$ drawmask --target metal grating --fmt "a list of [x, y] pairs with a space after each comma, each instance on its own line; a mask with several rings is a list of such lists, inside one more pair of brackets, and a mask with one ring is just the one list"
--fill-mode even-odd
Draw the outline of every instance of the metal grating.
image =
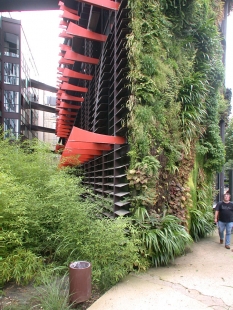
[[[113, 12], [109, 21], [112, 25], [107, 41], [103, 44], [98, 66], [94, 67], [91, 72], [89, 67], [87, 72], [95, 75], [89, 86], [89, 91], [85, 97], [85, 101], [77, 119], [79, 126], [96, 133], [121, 136], [125, 137], [127, 133], [126, 127], [121, 126], [127, 114], [126, 104], [129, 97], [129, 92], [127, 86], [127, 75], [128, 71], [127, 62], [126, 35], [130, 32], [128, 27], [129, 19], [128, 15], [129, 11], [126, 7], [128, 1], [123, 1], [118, 12]], [[129, 161], [127, 154], [129, 148], [127, 144], [124, 145], [115, 145], [112, 151], [106, 152], [101, 156], [83, 165], [85, 176], [84, 182], [91, 185], [96, 193], [111, 197], [113, 201], [113, 209], [106, 212], [106, 216], [112, 216], [125, 215], [129, 213], [129, 189], [126, 177], [126, 171]]]

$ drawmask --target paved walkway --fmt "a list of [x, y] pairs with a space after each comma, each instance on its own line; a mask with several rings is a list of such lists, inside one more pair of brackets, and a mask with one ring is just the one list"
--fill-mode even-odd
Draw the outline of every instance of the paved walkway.
[[[121, 282], [109, 290], [104, 295], [88, 308], [88, 310], [153, 310], [157, 309], [166, 310], [184, 310], [182, 309], [195, 310], [209, 309], [218, 310], [233, 310], [233, 251], [225, 249], [224, 245], [219, 245], [219, 238], [216, 231], [213, 235], [198, 242], [192, 245], [189, 253], [183, 256], [178, 258], [169, 266], [149, 269], [146, 273], [132, 274], [128, 276]], [[233, 235], [232, 237], [232, 250], [233, 248]]]

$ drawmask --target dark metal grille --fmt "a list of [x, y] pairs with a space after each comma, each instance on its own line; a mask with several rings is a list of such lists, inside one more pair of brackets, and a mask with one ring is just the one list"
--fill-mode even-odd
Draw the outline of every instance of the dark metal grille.
[[[85, 103], [84, 103], [77, 119], [78, 123], [85, 129], [101, 134], [121, 136], [125, 137], [127, 133], [125, 125], [123, 128], [123, 120], [126, 118], [127, 112], [126, 104], [129, 97], [129, 91], [127, 87], [127, 75], [128, 71], [127, 62], [126, 36], [129, 32], [128, 25], [129, 21], [127, 5], [127, 1], [123, 1], [118, 12], [112, 12], [109, 21], [109, 33], [107, 41], [103, 44], [99, 63], [96, 67], [91, 70], [90, 67], [86, 68], [89, 74], [93, 74], [94, 77], [89, 86], [89, 90], [85, 98]], [[129, 192], [128, 183], [126, 177], [126, 170], [128, 166], [129, 160], [127, 153], [129, 149], [127, 144], [123, 145], [115, 145], [111, 152], [106, 152], [101, 156], [83, 165], [85, 173], [85, 183], [93, 186], [95, 192], [112, 198], [114, 207], [110, 210], [106, 210], [106, 215], [110, 216], [123, 215], [128, 213], [129, 202], [128, 199]], [[86, 54], [92, 53], [90, 45], [86, 44], [85, 48]]]

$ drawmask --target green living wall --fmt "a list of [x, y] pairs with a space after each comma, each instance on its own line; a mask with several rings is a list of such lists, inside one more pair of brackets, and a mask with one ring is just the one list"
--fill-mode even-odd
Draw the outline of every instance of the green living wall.
[[[146, 247], [155, 264], [166, 263], [158, 258], [156, 241], [164, 239], [164, 235], [156, 239], [155, 235], [165, 229], [162, 223], [166, 218], [171, 235], [177, 234], [172, 228], [175, 218], [195, 240], [205, 236], [213, 230], [212, 204], [215, 193], [214, 186], [216, 172], [221, 171], [224, 164], [225, 149], [220, 136], [219, 123], [222, 118], [227, 119], [230, 101], [225, 98], [223, 56], [222, 39], [219, 26], [223, 20], [224, 2], [220, 1], [198, 0], [183, 1], [179, 0], [129, 0], [129, 5], [131, 17], [131, 32], [128, 38], [128, 54], [130, 70], [129, 76], [131, 95], [128, 102], [128, 114], [127, 125], [129, 129], [130, 157], [130, 167], [128, 171], [128, 178], [131, 189], [131, 201], [132, 209], [136, 223], [142, 227]], [[172, 256], [177, 251], [171, 250]]]

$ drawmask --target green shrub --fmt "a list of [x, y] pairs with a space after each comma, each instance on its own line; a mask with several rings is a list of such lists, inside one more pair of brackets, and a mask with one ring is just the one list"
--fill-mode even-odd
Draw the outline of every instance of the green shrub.
[[[44, 268], [43, 262], [53, 267], [58, 266], [57, 270], [67, 270], [69, 263], [74, 260], [87, 260], [91, 262], [93, 273], [93, 281], [98, 284], [101, 288], [106, 289], [117, 282], [135, 268], [145, 270], [148, 266], [148, 262], [138, 254], [138, 246], [140, 242], [138, 233], [127, 219], [119, 218], [114, 221], [105, 218], [101, 220], [101, 204], [109, 204], [109, 200], [99, 199], [81, 184], [81, 178], [77, 177], [70, 171], [57, 169], [57, 162], [52, 153], [39, 142], [29, 142], [20, 147], [19, 143], [10, 144], [5, 141], [0, 141], [0, 157], [1, 161], [0, 176], [3, 181], [0, 185], [1, 198], [0, 203], [3, 219], [2, 223], [4, 244], [6, 251], [6, 256], [3, 262], [4, 270], [3, 277], [5, 282], [12, 279], [19, 283], [26, 283], [36, 276], [37, 272], [42, 272]], [[27, 265], [22, 264], [26, 261]]]
[[56, 258], [68, 264], [73, 261], [84, 260], [91, 262], [92, 266], [92, 274], [93, 282], [97, 284], [101, 289], [105, 290], [115, 284], [130, 272], [135, 269], [145, 270], [149, 265], [147, 261], [139, 255], [138, 249], [141, 242], [138, 231], [130, 224], [130, 220], [122, 218], [117, 218], [116, 220], [102, 219], [94, 219], [89, 217], [90, 206], [79, 210], [79, 214], [75, 215], [76, 211], [75, 208], [70, 209], [63, 221], [61, 230], [57, 233], [60, 244], [57, 250], [57, 254]]
[[42, 258], [37, 256], [29, 250], [18, 248], [11, 253], [10, 253], [4, 261], [0, 265], [0, 272], [2, 276], [4, 281], [12, 280], [19, 284], [27, 284], [34, 279], [37, 274], [42, 270], [43, 266], [43, 262]]

